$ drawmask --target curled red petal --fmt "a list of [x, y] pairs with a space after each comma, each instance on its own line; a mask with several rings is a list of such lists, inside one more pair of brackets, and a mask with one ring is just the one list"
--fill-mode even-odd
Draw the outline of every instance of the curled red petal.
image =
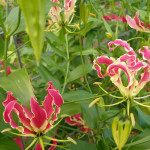
[[150, 82], [150, 74], [149, 69], [150, 71], [150, 65], [148, 65], [144, 68], [144, 72], [141, 78], [141, 82], [140, 80], [139, 85], [140, 85], [145, 82], [145, 85], [149, 80]]
[[101, 68], [99, 64], [106, 64], [108, 66], [113, 63], [113, 60], [112, 60], [106, 56], [101, 56], [96, 59], [98, 60], [94, 60], [94, 67], [98, 73], [98, 75], [100, 78], [104, 78], [106, 76], [107, 72], [103, 75], [102, 76], [101, 69]]
[[7, 106], [6, 106], [3, 114], [4, 118], [4, 120], [6, 123], [10, 123], [10, 124], [12, 128], [16, 128], [19, 127], [14, 121], [11, 114], [14, 109], [17, 102], [16, 100], [9, 102]]
[[31, 98], [31, 104], [30, 102], [31, 108], [31, 110], [34, 115], [31, 119], [31, 126], [32, 126], [34, 131], [37, 132], [42, 131], [46, 128], [47, 124], [47, 120], [46, 111], [42, 108], [40, 106], [38, 102], [33, 98]]
[[60, 107], [64, 102], [61, 96], [57, 90], [53, 89], [49, 89], [47, 90], [49, 94], [53, 97], [54, 101], [54, 104]]
[[45, 98], [44, 102], [43, 103], [44, 108], [47, 114], [47, 120], [49, 120], [51, 116], [54, 112], [53, 106], [54, 100], [52, 99], [54, 99], [48, 92], [48, 94]]
[[30, 119], [34, 116], [33, 115], [23, 104], [22, 107], [27, 117]]
[[145, 25], [145, 24], [141, 22], [138, 16], [139, 16], [139, 11], [137, 11], [134, 17], [134, 19], [133, 19], [129, 16], [127, 15], [126, 17], [128, 25], [132, 28], [136, 29], [138, 31], [150, 31], [144, 27]]
[[22, 142], [20, 137], [16, 137], [15, 139], [14, 137], [14, 140], [18, 145], [21, 149], [22, 150], [24, 150]]
[[52, 121], [56, 121], [58, 118], [57, 119], [57, 114], [60, 113], [60, 108], [56, 105], [55, 113], [53, 119], [52, 117]]
[[32, 128], [30, 124], [30, 120], [27, 118], [26, 117], [23, 111], [23, 108], [17, 103], [16, 102], [15, 109], [17, 112], [18, 116], [20, 120], [20, 122], [22, 122], [25, 127], [31, 130], [32, 130]]
[[143, 28], [139, 28], [136, 24], [135, 20], [131, 18], [131, 17], [127, 15], [126, 18], [127, 22], [130, 27], [135, 29], [139, 31], [143, 30], [141, 29]]
[[3, 106], [7, 106], [8, 103], [17, 99], [11, 95], [14, 93], [10, 92], [7, 92], [7, 96], [4, 102], [3, 101]]
[[121, 62], [127, 61], [127, 65], [130, 70], [134, 70], [137, 71], [146, 65], [145, 64], [143, 61], [139, 61], [136, 57], [135, 55], [131, 55], [125, 54], [121, 56], [120, 59]]
[[141, 53], [143, 57], [144, 60], [148, 60], [149, 59], [150, 61], [150, 51], [148, 47], [149, 46], [144, 46], [143, 45], [144, 49], [145, 50], [139, 49], [139, 53]]
[[[117, 46], [121, 46], [128, 52], [132, 50], [132, 49], [128, 43], [127, 42], [120, 39], [116, 39], [115, 41], [112, 41], [108, 43], [109, 50], [114, 50]], [[116, 46], [112, 48], [111, 46], [114, 45]]]
[[127, 67], [125, 65], [121, 64], [117, 63], [119, 64], [111, 64], [108, 68], [108, 72], [110, 76], [111, 77], [115, 76], [117, 73], [119, 78], [120, 76], [118, 73], [118, 69], [119, 69], [123, 70], [126, 74], [128, 78], [128, 87], [131, 81], [130, 77], [130, 73], [127, 71], [129, 71]]

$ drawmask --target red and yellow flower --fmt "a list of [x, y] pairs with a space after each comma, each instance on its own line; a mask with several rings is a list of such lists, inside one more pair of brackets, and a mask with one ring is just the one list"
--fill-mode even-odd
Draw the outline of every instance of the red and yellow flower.
[[[94, 60], [94, 64], [93, 68], [96, 69], [100, 78], [104, 78], [106, 75], [110, 76], [111, 81], [119, 88], [121, 94], [125, 97], [129, 99], [131, 99], [136, 96], [145, 85], [150, 79], [150, 71], [149, 73], [150, 65], [150, 51], [147, 46], [144, 46], [144, 50], [139, 49], [139, 53], [141, 53], [143, 57], [143, 60], [139, 60], [137, 57], [137, 55], [127, 42], [119, 39], [116, 40], [111, 42], [110, 41], [108, 45], [110, 50], [114, 50], [117, 46], [120, 46], [124, 48], [126, 52], [127, 53], [121, 56], [117, 59], [113, 58], [110, 58], [106, 56], [101, 56]], [[123, 70], [126, 75], [128, 80], [128, 83], [126, 87], [122, 82], [121, 75], [121, 73]], [[101, 64], [105, 64], [107, 67], [106, 71], [103, 75], [101, 69]], [[140, 79], [135, 79], [137, 78], [135, 77], [139, 78], [138, 74], [141, 69], [145, 70], [141, 73], [140, 74]], [[115, 45], [115, 47], [110, 47], [113, 45]], [[147, 62], [143, 61], [146, 60], [147, 60]]]

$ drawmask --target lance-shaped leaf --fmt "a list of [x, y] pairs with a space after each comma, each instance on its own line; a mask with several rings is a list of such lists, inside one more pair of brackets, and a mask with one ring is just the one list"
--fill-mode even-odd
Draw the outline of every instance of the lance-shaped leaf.
[[18, 0], [18, 2], [23, 12], [24, 17], [26, 25], [26, 30], [30, 38], [34, 51], [37, 62], [38, 63], [40, 59], [40, 55], [42, 51], [44, 41], [44, 37], [45, 19], [45, 14], [46, 0]]
[[30, 80], [27, 73], [25, 69], [20, 69], [22, 70], [19, 70], [15, 72], [10, 74], [9, 76], [5, 77], [1, 77], [0, 80], [0, 85], [4, 90], [13, 92], [13, 94], [16, 98], [20, 100], [22, 104], [24, 104], [27, 108], [31, 107], [29, 106], [31, 98], [31, 97], [35, 97], [34, 96], [32, 88], [30, 81]]

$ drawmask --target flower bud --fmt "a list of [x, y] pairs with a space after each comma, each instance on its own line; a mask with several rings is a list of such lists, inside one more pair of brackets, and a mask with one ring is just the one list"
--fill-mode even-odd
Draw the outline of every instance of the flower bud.
[[126, 143], [131, 131], [132, 127], [131, 120], [126, 116], [124, 119], [121, 115], [120, 117], [115, 117], [112, 123], [112, 131], [113, 137], [118, 148], [119, 149], [121, 150], [125, 144]]
[[108, 37], [107, 38], [111, 39], [113, 35], [112, 33], [108, 32], [107, 32], [104, 34]]
[[89, 4], [81, 4], [80, 7], [80, 15], [84, 24], [86, 24], [88, 20], [90, 13], [91, 5]]

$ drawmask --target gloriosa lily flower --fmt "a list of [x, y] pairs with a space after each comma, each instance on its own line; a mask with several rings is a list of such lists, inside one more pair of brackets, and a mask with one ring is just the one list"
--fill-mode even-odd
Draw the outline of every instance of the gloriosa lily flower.
[[[54, 25], [55, 31], [57, 28], [58, 32], [61, 28], [65, 28], [65, 26], [69, 25], [71, 22], [72, 21], [71, 16], [73, 16], [74, 8], [75, 8], [75, 4], [76, 0], [66, 0], [64, 5], [64, 9], [63, 16], [61, 14], [62, 10], [59, 6], [55, 6], [51, 7], [51, 8], [48, 14], [51, 18], [51, 20], [48, 19], [48, 21], [50, 25], [48, 28], [48, 29]], [[59, 1], [57, 0], [50, 0], [53, 2], [57, 4], [59, 4]]]
[[[47, 95], [43, 103], [43, 109], [36, 100], [36, 98], [31, 97], [30, 108], [31, 106], [31, 111], [26, 108], [23, 104], [19, 104], [16, 99], [17, 98], [13, 97], [11, 92], [7, 92], [7, 96], [5, 102], [4, 100], [3, 104], [5, 107], [4, 114], [3, 112], [4, 117], [4, 121], [7, 123], [10, 123], [11, 127], [18, 130], [18, 131], [22, 133], [22, 137], [23, 136], [29, 137], [27, 136], [35, 137], [35, 142], [36, 140], [36, 139], [44, 137], [46, 138], [45, 134], [54, 127], [56, 126], [52, 124], [58, 119], [57, 116], [57, 115], [60, 111], [60, 107], [63, 103], [64, 102], [58, 90], [57, 90], [53, 87], [52, 82], [48, 82], [49, 87], [48, 87], [47, 91]], [[15, 123], [12, 116], [12, 112], [14, 112], [18, 117], [20, 123], [22, 123], [22, 125], [19, 124], [19, 125]], [[51, 140], [56, 141], [58, 141], [54, 139], [56, 138], [52, 138], [48, 137]]]
[[[144, 60], [140, 60], [138, 59], [136, 54], [132, 48], [131, 48], [127, 42], [119, 39], [116, 40], [108, 43], [108, 45], [110, 50], [114, 50], [117, 46], [120, 46], [124, 48], [126, 52], [127, 53], [121, 56], [117, 59], [114, 58], [110, 58], [106, 56], [101, 56], [94, 60], [94, 69], [96, 69], [100, 78], [104, 78], [106, 75], [110, 76], [111, 81], [119, 88], [120, 92], [125, 98], [129, 99], [133, 99], [140, 91], [150, 79], [150, 70], [149, 72], [150, 66], [150, 51], [147, 46], [144, 46], [144, 50], [140, 49], [139, 52], [140, 53], [142, 54]], [[128, 79], [128, 85], [126, 86], [123, 85], [121, 78], [121, 71], [124, 71]], [[105, 73], [103, 75], [101, 69], [101, 64], [105, 64], [107, 67], [107, 69]], [[145, 70], [141, 73], [140, 74], [140, 79], [136, 79], [139, 77], [139, 71], [141, 71], [141, 69]], [[115, 47], [110, 47], [113, 45], [115, 45]], [[147, 60], [147, 62], [143, 61], [146, 60]]]
[[80, 113], [78, 114], [72, 115], [66, 118], [65, 121], [67, 123], [72, 126], [79, 126], [81, 131], [87, 133], [89, 133], [91, 130], [86, 124], [84, 120], [81, 118], [81, 114]]
[[137, 11], [134, 18], [133, 19], [129, 16], [127, 14], [126, 18], [127, 22], [131, 28], [133, 28], [137, 30], [137, 31], [146, 32], [150, 32], [150, 30], [147, 28], [150, 28], [150, 23], [147, 27], [146, 29], [145, 24], [145, 23], [140, 21], [138, 15], [139, 17], [139, 11]]

